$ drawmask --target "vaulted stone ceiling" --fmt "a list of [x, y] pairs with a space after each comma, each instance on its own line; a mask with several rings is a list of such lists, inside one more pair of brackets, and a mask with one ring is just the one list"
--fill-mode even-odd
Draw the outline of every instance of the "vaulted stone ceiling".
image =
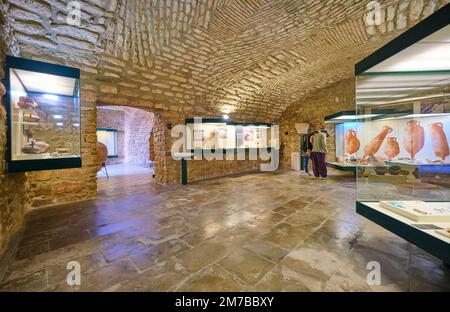
[[368, 26], [366, 17], [368, 0], [105, 0], [81, 0], [81, 26], [67, 25], [68, 0], [1, 0], [12, 22], [22, 55], [81, 67], [85, 76], [96, 82], [99, 94], [99, 104], [143, 106], [184, 112], [188, 115], [220, 115], [223, 111], [244, 119], [277, 119], [289, 105], [298, 101], [306, 95], [330, 84], [352, 76], [354, 64], [397, 35], [446, 4], [450, 0], [404, 0], [380, 1], [383, 25]]

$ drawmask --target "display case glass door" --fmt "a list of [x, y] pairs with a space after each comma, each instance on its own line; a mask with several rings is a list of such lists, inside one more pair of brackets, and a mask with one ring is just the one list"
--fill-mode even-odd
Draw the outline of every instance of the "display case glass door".
[[78, 69], [24, 59], [7, 56], [5, 66], [7, 94], [5, 103], [8, 117], [8, 153], [7, 158], [9, 171], [28, 171], [50, 169], [81, 167], [80, 112], [80, 75]]

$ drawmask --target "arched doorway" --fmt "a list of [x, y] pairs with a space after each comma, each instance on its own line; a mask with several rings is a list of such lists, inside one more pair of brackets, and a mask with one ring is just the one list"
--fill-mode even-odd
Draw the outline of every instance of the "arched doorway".
[[105, 144], [108, 149], [108, 157], [106, 163], [106, 167], [97, 173], [97, 178], [99, 190], [101, 191], [102, 186], [107, 180], [112, 179], [131, 177], [130, 181], [142, 179], [151, 179], [153, 175], [153, 165], [150, 155], [151, 144], [150, 140], [151, 134], [154, 124], [154, 114], [146, 110], [124, 106], [97, 106], [97, 140]]

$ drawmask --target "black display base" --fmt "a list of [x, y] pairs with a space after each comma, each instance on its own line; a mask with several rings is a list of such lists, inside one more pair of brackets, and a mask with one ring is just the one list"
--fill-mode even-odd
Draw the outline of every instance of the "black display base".
[[81, 158], [77, 157], [75, 158], [68, 158], [46, 159], [32, 160], [10, 161], [7, 164], [7, 171], [11, 173], [16, 172], [28, 172], [33, 171], [54, 170], [59, 169], [82, 168], [82, 162]]
[[406, 223], [372, 208], [361, 202], [357, 202], [356, 212], [366, 218], [393, 233], [397, 235], [434, 256], [440, 259], [446, 264], [450, 264], [450, 244]]

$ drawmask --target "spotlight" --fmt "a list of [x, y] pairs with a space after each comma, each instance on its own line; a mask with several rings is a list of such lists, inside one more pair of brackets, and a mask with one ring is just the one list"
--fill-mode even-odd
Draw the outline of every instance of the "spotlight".
[[229, 115], [225, 114], [224, 113], [223, 118], [224, 120], [228, 120], [230, 118]]

